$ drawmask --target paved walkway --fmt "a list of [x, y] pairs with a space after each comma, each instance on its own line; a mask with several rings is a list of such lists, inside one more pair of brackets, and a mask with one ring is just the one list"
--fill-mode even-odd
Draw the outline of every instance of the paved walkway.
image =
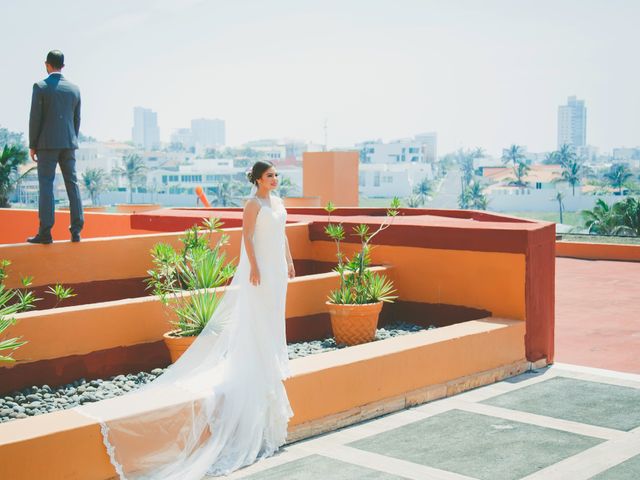
[[558, 258], [556, 262], [556, 361], [640, 374], [640, 262], [596, 261]]
[[526, 480], [640, 479], [640, 376], [567, 365], [556, 365], [550, 368], [524, 374], [514, 378], [287, 446], [277, 455], [231, 475], [229, 479], [274, 480], [359, 480], [431, 479], [446, 480], [480, 479], [485, 480]]
[[424, 207], [429, 208], [456, 209], [458, 208], [458, 198], [461, 192], [461, 182], [460, 184], [461, 173], [457, 167], [451, 167], [443, 181], [439, 189], [433, 196], [432, 200], [428, 202]]

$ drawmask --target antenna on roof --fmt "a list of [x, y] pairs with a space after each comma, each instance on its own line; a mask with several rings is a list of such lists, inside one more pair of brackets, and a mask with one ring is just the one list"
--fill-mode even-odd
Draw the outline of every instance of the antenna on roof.
[[325, 117], [324, 125], [323, 130], [324, 128], [324, 140], [323, 151], [325, 151], [326, 152], [328, 148], [328, 121]]

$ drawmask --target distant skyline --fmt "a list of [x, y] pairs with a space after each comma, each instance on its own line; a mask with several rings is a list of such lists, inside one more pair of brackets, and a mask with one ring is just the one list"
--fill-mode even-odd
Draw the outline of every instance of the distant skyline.
[[391, 140], [436, 130], [440, 155], [461, 147], [483, 146], [493, 156], [512, 143], [526, 145], [530, 152], [556, 149], [558, 108], [571, 95], [585, 100], [588, 109], [587, 141], [607, 152], [615, 147], [640, 145], [640, 67], [634, 53], [640, 43], [640, 2], [633, 0], [551, 0], [525, 1], [499, 0], [289, 1], [121, 0], [91, 4], [77, 0], [37, 3], [12, 0], [0, 4], [4, 39], [12, 39], [3, 56], [3, 74], [0, 78], [0, 126], [26, 133], [32, 84], [45, 76], [43, 61], [49, 49], [60, 48], [66, 55], [65, 75], [81, 87], [83, 106], [82, 133], [102, 139], [130, 140], [133, 107], [140, 105], [157, 111], [161, 140], [167, 142], [175, 129], [187, 126], [193, 118], [224, 118], [228, 145], [236, 145], [253, 139], [291, 137], [320, 144], [324, 143], [324, 123], [327, 118], [329, 148], [348, 146], [369, 139]]

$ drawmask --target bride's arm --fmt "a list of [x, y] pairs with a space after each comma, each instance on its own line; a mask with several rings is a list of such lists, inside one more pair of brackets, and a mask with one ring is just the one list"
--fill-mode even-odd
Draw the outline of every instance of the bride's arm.
[[295, 276], [295, 270], [293, 260], [291, 255], [289, 246], [288, 239], [285, 232], [285, 243], [286, 247], [285, 252], [288, 269], [288, 274], [289, 278], [294, 278]]
[[250, 274], [250, 282], [254, 285], [258, 285], [260, 282], [260, 276], [255, 254], [253, 239], [256, 221], [260, 206], [256, 201], [250, 200], [246, 202], [243, 212], [243, 227], [242, 232], [245, 248], [251, 269]]

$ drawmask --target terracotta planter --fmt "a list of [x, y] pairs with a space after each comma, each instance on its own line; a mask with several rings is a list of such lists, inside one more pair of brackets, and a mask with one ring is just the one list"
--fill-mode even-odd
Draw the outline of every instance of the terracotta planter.
[[379, 315], [382, 308], [383, 302], [379, 302], [370, 304], [351, 304], [343, 305], [326, 302], [330, 314], [332, 329], [337, 343], [349, 345], [355, 345], [370, 342], [374, 340], [378, 322]]
[[180, 356], [190, 347], [197, 337], [195, 336], [181, 337], [177, 336], [173, 336], [174, 331], [169, 331], [171, 332], [167, 332], [163, 335], [163, 339], [169, 351], [172, 363], [175, 363]]

